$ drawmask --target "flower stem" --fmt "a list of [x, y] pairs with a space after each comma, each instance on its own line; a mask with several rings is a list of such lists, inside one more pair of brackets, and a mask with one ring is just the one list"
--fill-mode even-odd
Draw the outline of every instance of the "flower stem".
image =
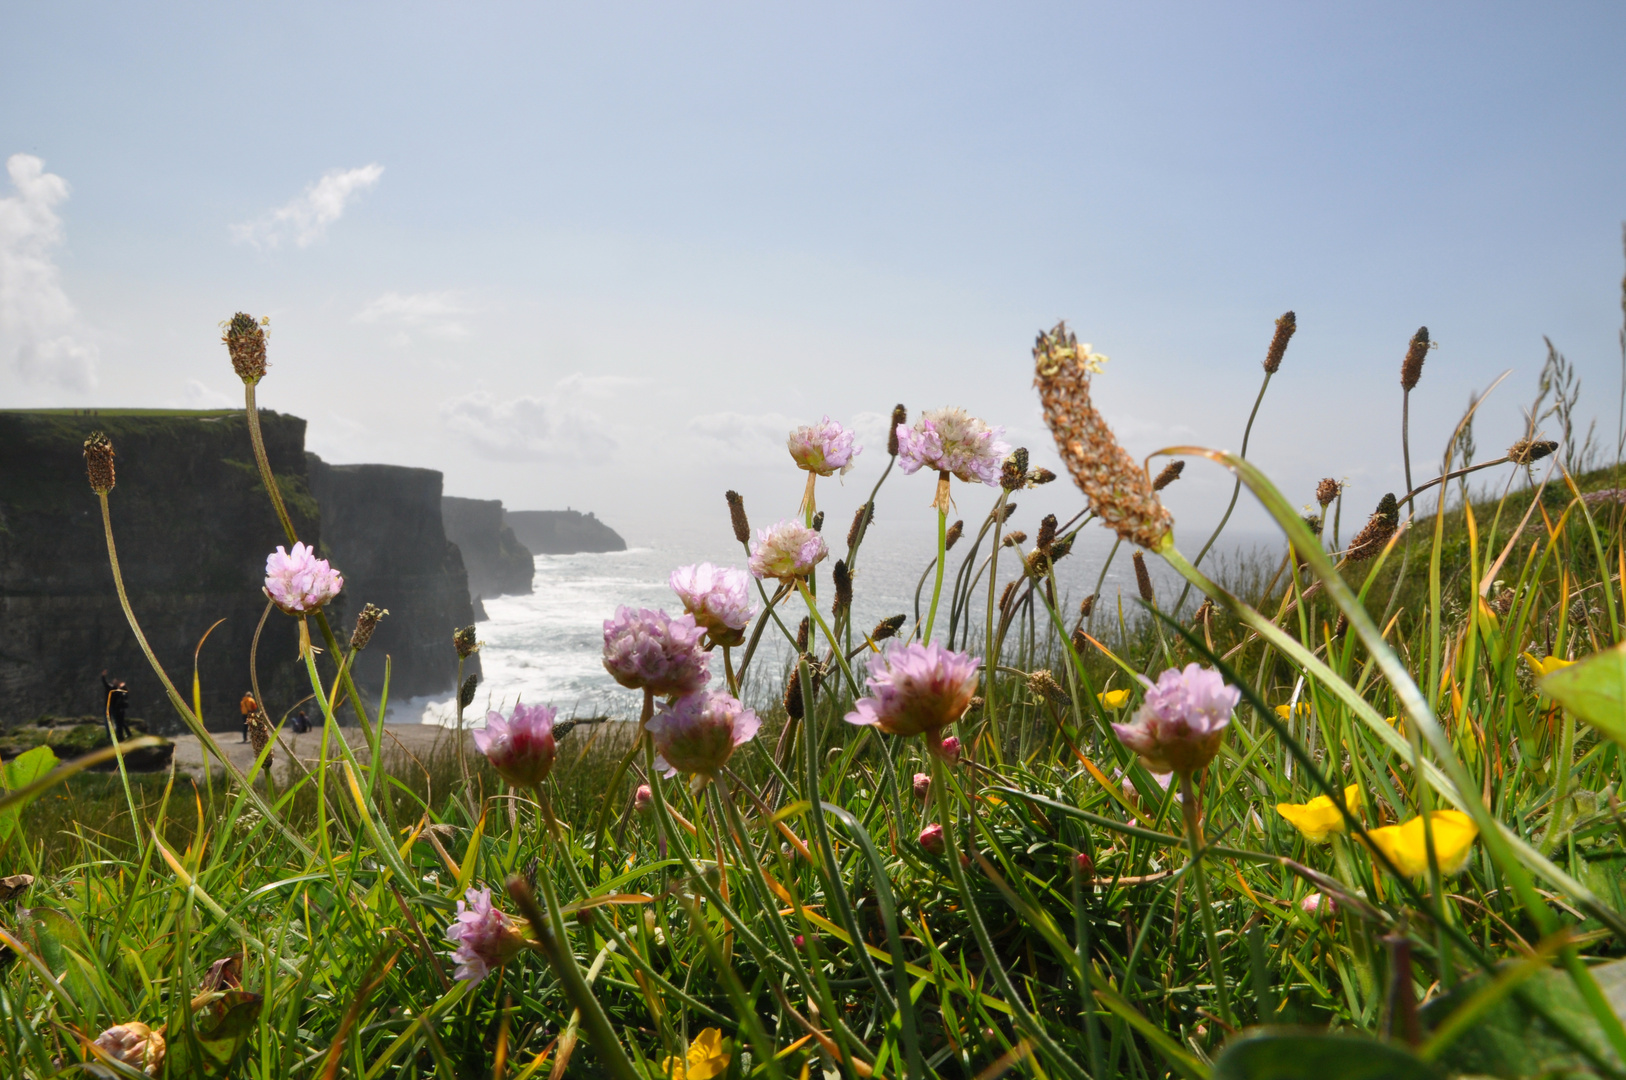
[[946, 553], [947, 509], [939, 507], [939, 518], [938, 541], [934, 589], [922, 640], [926, 644], [930, 643], [944, 578], [944, 568]]
[[995, 763], [1002, 763], [1002, 755], [996, 736], [996, 692], [995, 669], [1000, 661], [995, 636], [995, 614], [998, 579], [998, 558], [1001, 546], [1001, 534], [1009, 492], [1002, 489], [993, 512], [993, 536], [988, 565], [989, 585], [983, 650], [985, 679], [983, 713], [985, 730], [989, 733], [988, 744]]
[[1224, 970], [1206, 879], [1201, 866], [1203, 847], [1200, 822], [1200, 807], [1195, 786], [1189, 773], [1179, 773], [1184, 825], [1193, 864], [1191, 875], [1195, 883], [1203, 929], [1207, 944], [1212, 975], [1216, 990], [1220, 1016], [1227, 1025], [1234, 1027], [1235, 1021], [1231, 1008]]

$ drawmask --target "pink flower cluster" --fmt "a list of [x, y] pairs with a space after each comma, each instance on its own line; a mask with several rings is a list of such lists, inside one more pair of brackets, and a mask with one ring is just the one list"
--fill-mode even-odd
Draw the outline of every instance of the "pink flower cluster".
[[743, 641], [743, 631], [756, 611], [750, 596], [750, 579], [746, 572], [738, 569], [718, 567], [708, 562], [677, 568], [670, 576], [669, 583], [696, 624], [706, 630], [714, 641], [720, 644], [735, 645]]
[[854, 434], [825, 416], [819, 424], [799, 427], [791, 432], [787, 441], [789, 452], [798, 467], [820, 476], [829, 476], [838, 471], [845, 475], [853, 466], [853, 460], [862, 450], [854, 446]]
[[896, 429], [899, 450], [898, 461], [901, 471], [908, 475], [924, 468], [950, 473], [964, 481], [995, 485], [999, 483], [1002, 463], [1012, 448], [1000, 438], [1004, 431], [1003, 427], [992, 427], [955, 406], [925, 413], [913, 428], [900, 423]]
[[485, 728], [473, 731], [473, 738], [478, 748], [506, 780], [517, 786], [529, 786], [541, 783], [553, 766], [557, 750], [553, 729], [556, 710], [549, 706], [516, 704], [510, 717], [505, 719], [500, 712], [489, 711]]
[[730, 694], [713, 691], [687, 695], [666, 706], [652, 718], [647, 727], [657, 752], [654, 765], [667, 777], [680, 773], [713, 776], [724, 766], [736, 748], [754, 737], [760, 728], [759, 717]]
[[1147, 687], [1144, 703], [1129, 723], [1113, 723], [1113, 727], [1123, 745], [1139, 755], [1146, 768], [1153, 773], [1192, 773], [1204, 767], [1215, 755], [1241, 695], [1237, 688], [1226, 684], [1219, 672], [1191, 663], [1183, 669], [1165, 669], [1155, 685], [1142, 678]]
[[620, 606], [613, 619], [604, 621], [603, 664], [619, 684], [630, 689], [646, 689], [661, 696], [688, 694], [700, 690], [710, 680], [709, 655], [698, 647], [705, 631], [690, 614], [673, 617], [664, 612]]
[[266, 560], [265, 593], [285, 613], [300, 615], [315, 612], [338, 595], [343, 587], [343, 576], [337, 571], [332, 569], [328, 561], [316, 557], [314, 549], [298, 541], [289, 553], [280, 544]]
[[518, 953], [524, 946], [525, 941], [512, 918], [492, 906], [490, 888], [471, 889], [466, 892], [467, 904], [462, 900], [458, 900], [456, 918], [446, 931], [446, 938], [456, 946], [450, 957], [457, 965], [455, 978], [476, 983]]
[[756, 542], [752, 547], [749, 562], [751, 572], [758, 580], [771, 578], [783, 581], [793, 581], [806, 577], [818, 563], [827, 557], [828, 551], [822, 536], [817, 532], [798, 522], [786, 520], [758, 531]]
[[[887, 733], [905, 736], [936, 731], [958, 720], [969, 706], [978, 682], [979, 660], [966, 654], [951, 651], [934, 642], [928, 646], [917, 643], [892, 647], [884, 656], [880, 670], [870, 674], [867, 681], [869, 695], [859, 699], [845, 719], [851, 724], [877, 726]], [[948, 747], [934, 737], [928, 742], [936, 754], [959, 753], [958, 740]]]

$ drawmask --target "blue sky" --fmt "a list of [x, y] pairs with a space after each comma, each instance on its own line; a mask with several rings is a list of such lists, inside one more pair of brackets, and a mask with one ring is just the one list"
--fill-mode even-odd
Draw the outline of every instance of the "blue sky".
[[[1300, 502], [1320, 476], [1348, 477], [1354, 517], [1400, 483], [1398, 369], [1409, 336], [1425, 323], [1439, 342], [1413, 400], [1414, 461], [1435, 461], [1470, 394], [1513, 368], [1478, 425], [1482, 459], [1517, 436], [1550, 335], [1581, 373], [1584, 410], [1613, 448], [1620, 388], [1621, 219], [1626, 218], [1626, 9], [1607, 4], [1121, 5], [64, 5], [12, 5], [0, 43], [0, 152], [21, 182], [0, 181], [0, 394], [9, 405], [214, 405], [240, 400], [215, 325], [238, 308], [272, 316], [272, 369], [260, 401], [310, 419], [309, 445], [334, 461], [385, 461], [444, 469], [449, 493], [504, 499], [510, 507], [591, 507], [633, 536], [716, 517], [724, 486], [789, 512], [801, 491], [781, 444], [787, 426], [829, 414], [879, 440], [886, 409], [964, 404], [1053, 460], [1029, 383], [1032, 334], [1062, 317], [1111, 359], [1096, 400], [1137, 455], [1177, 441], [1236, 448], [1275, 316], [1294, 308], [1301, 328], [1264, 405], [1251, 454]], [[1198, 525], [1222, 508], [1230, 484], [1195, 465], [1168, 497], [1179, 519]], [[846, 485], [850, 503], [884, 456], [877, 444]], [[1076, 503], [1058, 483], [1039, 501]]]

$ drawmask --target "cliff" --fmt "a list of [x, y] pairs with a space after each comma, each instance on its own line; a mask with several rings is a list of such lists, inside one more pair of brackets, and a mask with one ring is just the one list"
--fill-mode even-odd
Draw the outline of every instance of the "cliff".
[[[393, 700], [454, 690], [458, 662], [451, 643], [454, 628], [474, 622], [466, 571], [458, 547], [448, 540], [442, 522], [442, 475], [439, 471], [384, 465], [329, 465], [313, 454], [307, 454], [310, 487], [323, 512], [323, 553], [345, 575], [345, 589], [331, 616], [342, 639], [346, 637], [362, 604], [371, 603], [389, 610], [368, 648], [355, 659], [353, 677], [364, 694], [375, 699], [383, 685], [386, 654], [391, 658], [390, 696]], [[478, 672], [478, 655], [464, 669]]]
[[492, 597], [507, 594], [529, 594], [533, 591], [534, 556], [518, 539], [505, 521], [502, 503], [497, 500], [482, 500], [445, 496], [441, 500], [441, 514], [446, 535], [460, 550], [467, 573], [469, 592], [476, 597]]
[[[286, 541], [259, 478], [241, 411], [98, 410], [0, 411], [0, 656], [0, 728], [51, 716], [102, 715], [104, 705], [99, 670], [129, 682], [128, 715], [145, 718], [155, 732], [177, 732], [179, 721], [128, 626], [113, 588], [98, 502], [86, 480], [81, 444], [92, 430], [106, 431], [116, 448], [117, 485], [109, 497], [113, 527], [131, 604], [155, 652], [184, 694], [189, 684], [194, 652], [211, 625], [221, 620], [197, 655], [205, 722], [214, 730], [239, 730], [238, 700], [247, 689], [250, 646], [266, 602], [261, 590], [266, 555]], [[319, 507], [308, 488], [303, 419], [261, 411], [267, 451], [296, 528], [309, 543], [321, 541]], [[309, 680], [298, 660], [294, 620], [273, 611], [261, 640], [258, 657], [260, 684], [274, 717], [309, 692]]]
[[536, 554], [565, 554], [625, 551], [626, 543], [616, 532], [589, 513], [567, 510], [563, 511], [508, 511], [506, 519], [520, 543]]

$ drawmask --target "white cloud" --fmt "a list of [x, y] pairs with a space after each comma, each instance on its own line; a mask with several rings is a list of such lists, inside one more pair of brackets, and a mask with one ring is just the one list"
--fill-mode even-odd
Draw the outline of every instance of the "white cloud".
[[755, 461], [775, 452], [786, 453], [786, 441], [790, 432], [799, 425], [796, 420], [779, 413], [748, 414], [728, 411], [696, 415], [688, 421], [688, 428], [702, 438], [720, 443], [744, 458]]
[[375, 163], [362, 167], [345, 170], [330, 170], [308, 187], [302, 195], [254, 220], [231, 225], [234, 239], [262, 248], [276, 248], [287, 240], [299, 247], [306, 247], [324, 237], [328, 227], [342, 217], [349, 203], [360, 194], [376, 186], [384, 170], [381, 165]]
[[456, 292], [402, 294], [394, 292], [386, 292], [369, 302], [353, 318], [353, 322], [386, 325], [397, 330], [390, 339], [393, 344], [406, 345], [412, 340], [407, 330], [417, 330], [440, 338], [458, 338], [467, 336], [471, 331], [460, 317], [474, 313], [477, 309]]
[[621, 443], [620, 435], [586, 403], [588, 399], [605, 399], [621, 391], [635, 381], [617, 377], [590, 377], [576, 373], [557, 384], [552, 394], [498, 399], [486, 391], [477, 391], [450, 401], [440, 409], [444, 425], [482, 457], [503, 461], [522, 461], [600, 458], [612, 453]]
[[240, 394], [236, 397], [207, 385], [198, 379], [187, 379], [179, 398], [173, 401], [173, 407], [191, 409], [205, 409], [242, 408], [243, 400]]
[[0, 199], [0, 330], [16, 341], [15, 366], [24, 379], [84, 391], [95, 387], [98, 348], [74, 335], [75, 312], [61, 284], [52, 252], [64, 239], [63, 223], [54, 208], [68, 197], [68, 184], [59, 176], [44, 171], [41, 158], [19, 153], [7, 159], [7, 170], [16, 194]]

